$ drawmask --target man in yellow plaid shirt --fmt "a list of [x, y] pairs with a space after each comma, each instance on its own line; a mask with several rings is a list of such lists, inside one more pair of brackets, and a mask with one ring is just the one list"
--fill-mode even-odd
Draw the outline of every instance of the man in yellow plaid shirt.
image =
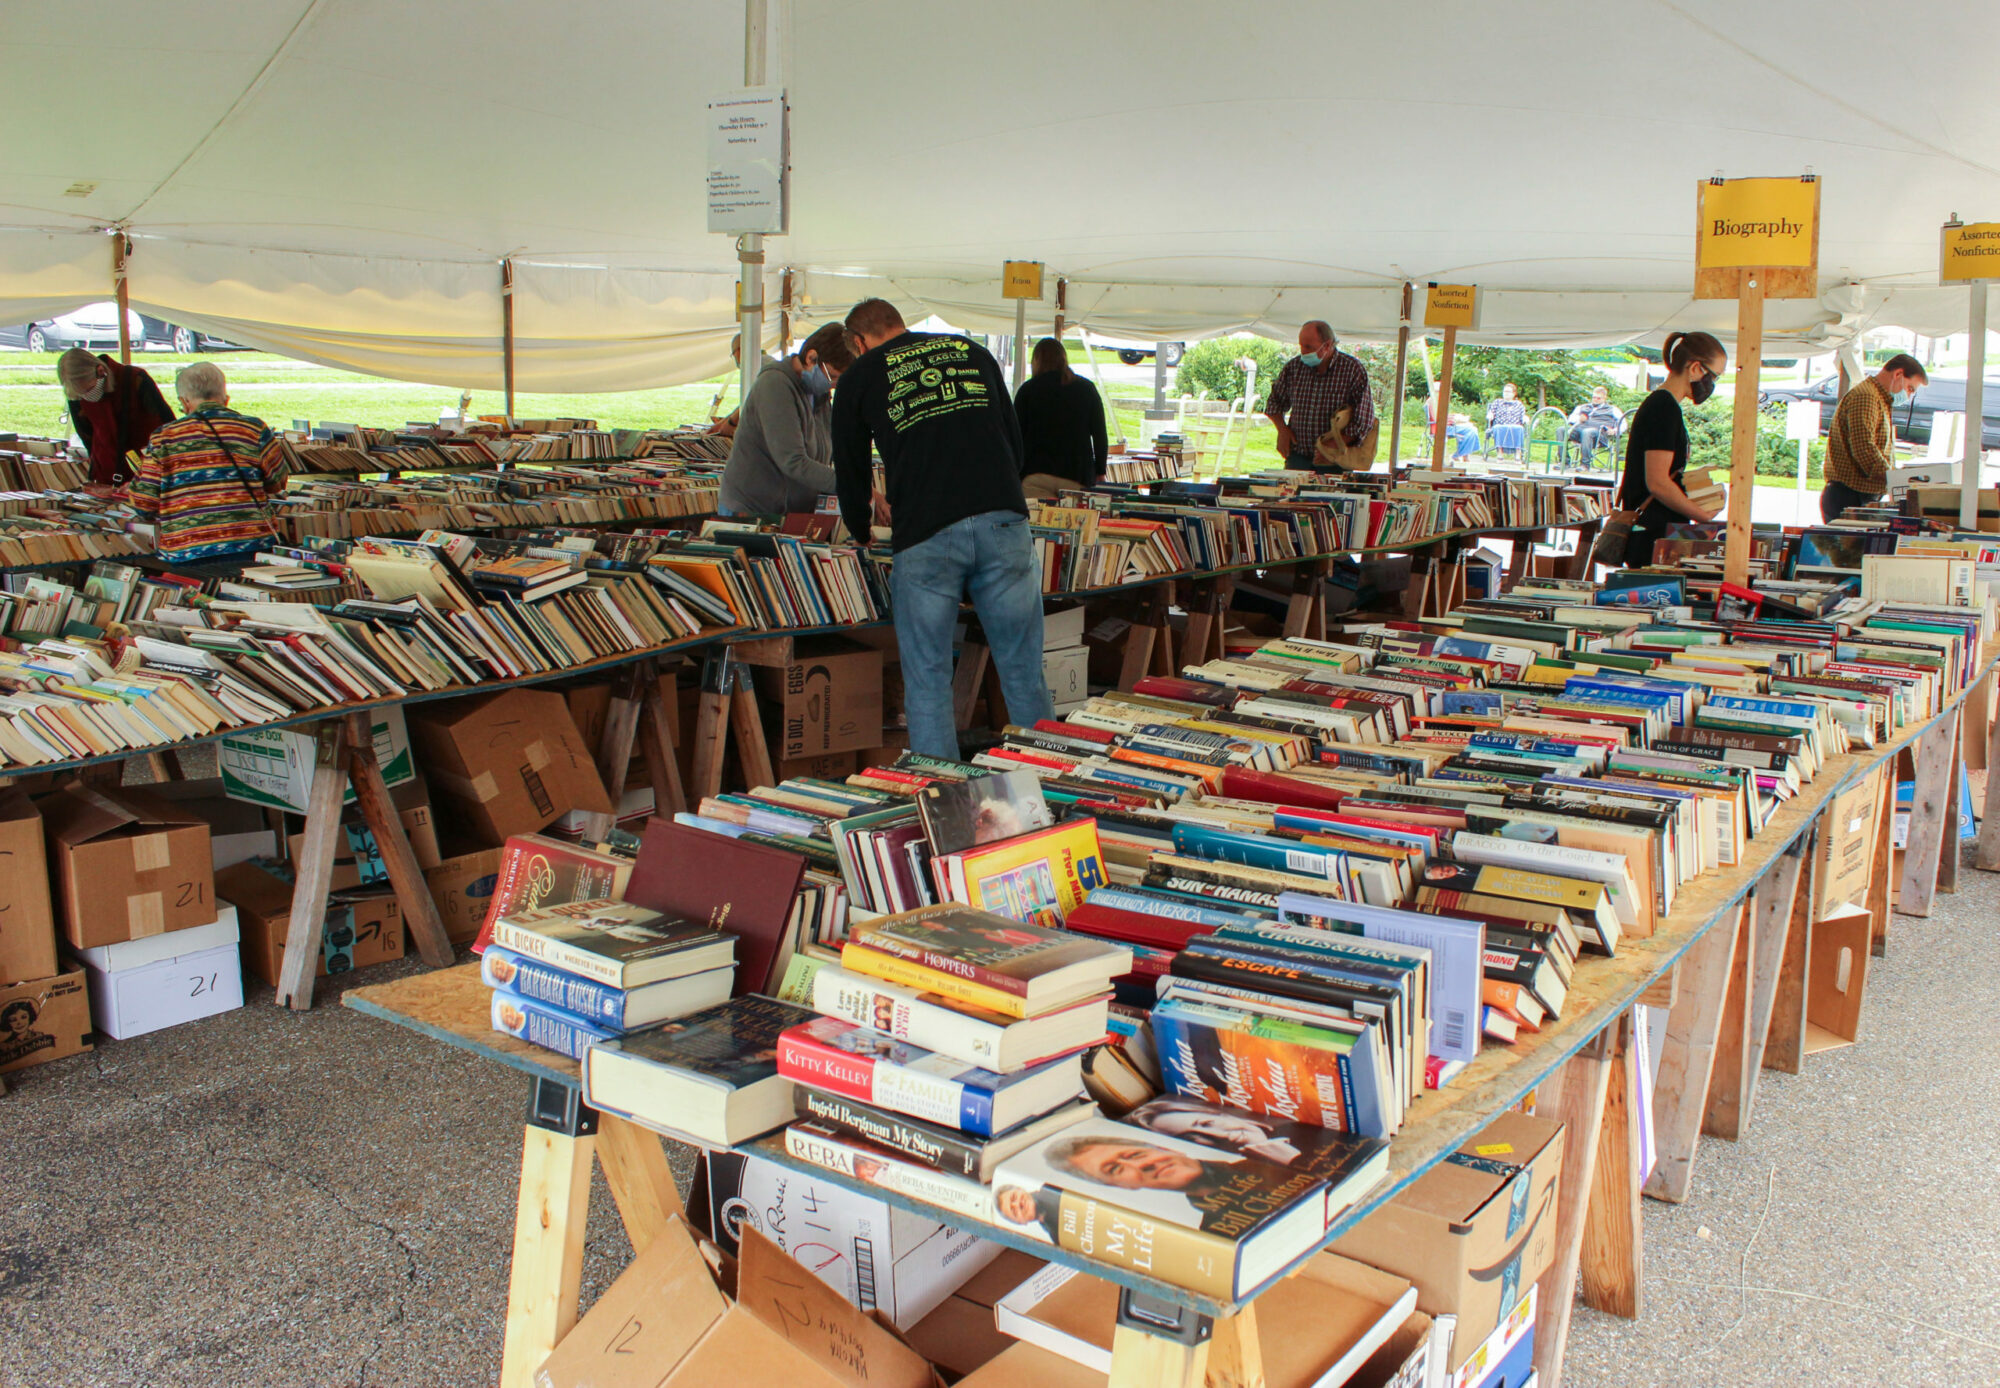
[[1899, 397], [1929, 383], [1925, 368], [1910, 354], [1898, 354], [1841, 398], [1828, 431], [1821, 507], [1823, 519], [1830, 522], [1849, 508], [1874, 504], [1887, 490], [1887, 472], [1893, 457], [1893, 409]]

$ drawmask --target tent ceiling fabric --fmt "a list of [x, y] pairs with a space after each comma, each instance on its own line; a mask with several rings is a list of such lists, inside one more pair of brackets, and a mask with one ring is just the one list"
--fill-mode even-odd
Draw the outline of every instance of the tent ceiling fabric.
[[[1548, 0], [1530, 10], [1465, 0], [1386, 8], [1347, 0], [1276, 0], [1232, 10], [1117, 1], [976, 8], [893, 0], [830, 8], [774, 0], [771, 78], [792, 100], [792, 235], [768, 239], [770, 273], [795, 268], [810, 320], [876, 291], [975, 329], [1012, 325], [996, 286], [1000, 260], [1031, 257], [1070, 280], [1071, 321], [1142, 340], [1251, 329], [1286, 336], [1312, 316], [1358, 338], [1393, 334], [1402, 280], [1476, 281], [1486, 293], [1480, 340], [1521, 345], [1655, 340], [1670, 327], [1734, 328], [1731, 306], [1690, 300], [1694, 182], [1702, 176], [1815, 172], [1823, 179], [1820, 299], [1771, 304], [1767, 331], [1775, 348], [1829, 350], [1870, 325], [1962, 331], [1964, 293], [1935, 285], [1938, 223], [2000, 216], [2000, 107], [1973, 99], [2000, 44], [2000, 5], [1941, 6], [1923, 15], [1923, 41], [1891, 42], [1894, 21], [1859, 0], [1764, 0], [1754, 18], [1724, 0]], [[0, 320], [37, 316], [109, 293], [108, 225], [129, 229], [134, 302], [262, 346], [452, 385], [499, 383], [499, 258], [517, 259], [520, 381], [527, 390], [622, 389], [708, 374], [726, 361], [735, 268], [732, 241], [704, 230], [705, 102], [742, 72], [742, 8], [713, 0], [390, 4], [383, 0], [73, 0], [8, 8], [0, 36], [12, 136], [0, 150]], [[89, 103], [53, 98], [85, 76]]]

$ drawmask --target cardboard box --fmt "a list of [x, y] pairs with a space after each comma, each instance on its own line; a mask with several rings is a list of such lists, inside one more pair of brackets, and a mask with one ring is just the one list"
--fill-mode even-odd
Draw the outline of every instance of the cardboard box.
[[134, 1037], [238, 1008], [243, 1005], [242, 972], [236, 942], [229, 942], [187, 954], [113, 972], [85, 967], [96, 1030], [115, 1039]]
[[937, 1367], [957, 1376], [971, 1373], [1007, 1349], [1015, 1341], [996, 1327], [994, 1308], [1001, 1298], [1048, 1265], [1042, 1260], [1020, 1250], [1005, 1249], [905, 1334], [910, 1345]]
[[1078, 646], [1064, 649], [1046, 651], [1043, 657], [1043, 676], [1054, 703], [1059, 707], [1076, 704], [1088, 698], [1089, 652], [1087, 647]]
[[1456, 1370], [1519, 1303], [1554, 1259], [1556, 1187], [1562, 1160], [1562, 1124], [1509, 1111], [1331, 1245], [1335, 1252], [1407, 1278], [1418, 1288], [1418, 1308], [1433, 1316], [1454, 1315], [1458, 1318], [1449, 1368]]
[[779, 781], [800, 777], [834, 780], [843, 780], [857, 771], [862, 753], [847, 751], [816, 756], [774, 761], [774, 773]]
[[1534, 1332], [1537, 1306], [1537, 1288], [1532, 1284], [1513, 1310], [1450, 1376], [1447, 1388], [1522, 1388], [1533, 1369]]
[[717, 1385], [806, 1388], [935, 1388], [935, 1376], [925, 1361], [884, 1326], [842, 1300], [754, 1230], [746, 1231], [735, 1275], [737, 1294], [733, 1300], [718, 1283], [716, 1270], [686, 1223], [676, 1218], [647, 1245], [534, 1373], [535, 1388], [713, 1388]]
[[708, 1214], [716, 1243], [732, 1255], [745, 1228], [764, 1233], [789, 1251], [812, 1242], [815, 1254], [810, 1265], [818, 1277], [856, 1306], [879, 1308], [900, 1331], [914, 1326], [998, 1254], [1001, 1246], [888, 1203], [742, 1152], [710, 1151], [705, 1162]]
[[[224, 793], [234, 800], [302, 814], [307, 810], [316, 756], [316, 736], [292, 730], [249, 729], [227, 734], [216, 743]], [[386, 786], [393, 788], [413, 780], [416, 774], [402, 708], [392, 704], [371, 713], [375, 752]], [[344, 803], [353, 803], [354, 793], [351, 785], [345, 790]]]
[[53, 793], [40, 801], [46, 845], [60, 901], [64, 935], [74, 947], [86, 948], [207, 923], [217, 916], [208, 825], [196, 814], [140, 790], [103, 790], [81, 786]]
[[906, 729], [894, 732], [885, 732], [882, 745], [859, 752], [857, 770], [871, 767], [893, 765], [909, 748], [909, 736]]
[[0, 882], [6, 885], [0, 892], [0, 985], [52, 977], [57, 971], [55, 926], [49, 886], [49, 869], [41, 815], [26, 795], [12, 786], [0, 788]]
[[1033, 1344], [1017, 1343], [976, 1371], [960, 1381], [956, 1388], [1106, 1388], [1110, 1381], [1107, 1375]]
[[503, 852], [501, 847], [475, 849], [445, 857], [437, 866], [424, 872], [426, 885], [438, 910], [449, 939], [458, 944], [468, 943], [475, 938], [484, 919], [497, 883]]
[[[655, 796], [650, 785], [628, 785], [621, 794], [614, 823], [634, 832], [639, 832], [645, 821], [654, 816]], [[582, 811], [571, 811], [560, 818], [545, 832], [558, 837], [578, 838], [583, 834], [587, 813]]]
[[89, 1002], [83, 972], [77, 971], [0, 987], [0, 1074], [77, 1054], [90, 1049], [92, 1025]]
[[790, 664], [757, 670], [757, 687], [767, 713], [777, 718], [776, 736], [771, 739], [773, 758], [788, 759], [875, 747], [881, 743], [883, 720], [882, 652], [840, 637], [798, 639]]
[[102, 972], [119, 972], [142, 968], [151, 964], [224, 946], [234, 946], [240, 939], [239, 916], [234, 904], [223, 902], [218, 905], [217, 919], [207, 924], [134, 940], [69, 952], [82, 964]]
[[420, 705], [410, 714], [410, 733], [441, 816], [480, 839], [482, 846], [499, 847], [510, 834], [535, 832], [572, 810], [607, 812], [612, 809], [591, 753], [573, 724], [562, 695], [545, 689], [519, 688], [499, 693]]
[[1834, 797], [1822, 821], [1813, 920], [1821, 920], [1853, 910], [1866, 908], [1886, 768], [1880, 766], [1854, 786]]
[[280, 846], [263, 809], [225, 796], [221, 778], [209, 778], [201, 780], [157, 783], [147, 787], [148, 791], [198, 814], [210, 825], [211, 863], [216, 870], [253, 858], [277, 856]]
[[1083, 646], [1086, 626], [1086, 610], [1081, 604], [1047, 611], [1044, 616], [1044, 650], [1049, 651]]
[[[330, 889], [336, 891], [383, 885], [389, 880], [373, 831], [361, 819], [344, 817], [336, 840]], [[429, 804], [420, 804], [410, 809], [399, 810], [399, 817], [419, 868], [427, 871], [443, 862]], [[289, 860], [297, 863], [303, 854], [304, 836], [301, 832], [288, 837]]]
[[[216, 890], [237, 907], [244, 969], [275, 988], [281, 973], [293, 899], [292, 884], [253, 864], [238, 864], [217, 875]], [[336, 895], [328, 899], [316, 976], [322, 977], [403, 957], [406, 949], [401, 909], [393, 895]]]

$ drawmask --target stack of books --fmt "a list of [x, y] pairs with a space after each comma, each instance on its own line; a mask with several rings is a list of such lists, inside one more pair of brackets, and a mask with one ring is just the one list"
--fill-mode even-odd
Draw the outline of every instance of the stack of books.
[[991, 1181], [998, 1162], [1098, 1113], [1083, 1091], [1082, 1053], [1105, 1037], [1111, 978], [1130, 969], [1130, 952], [1113, 944], [948, 904], [855, 926], [836, 965], [797, 958], [783, 994], [824, 1014], [782, 1034], [777, 1051], [778, 1072], [798, 1083], [798, 1120], [787, 1129], [783, 1143], [793, 1156], [981, 1220], [995, 1217]]
[[482, 978], [492, 990], [491, 1017], [494, 1029], [580, 1061], [592, 1043], [615, 1040], [725, 1001], [735, 979], [734, 938], [701, 924], [670, 919], [653, 910], [608, 898], [510, 911], [495, 921], [482, 957]]

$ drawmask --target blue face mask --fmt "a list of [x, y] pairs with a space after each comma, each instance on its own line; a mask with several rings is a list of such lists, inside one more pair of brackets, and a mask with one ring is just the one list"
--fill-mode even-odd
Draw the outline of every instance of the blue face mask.
[[831, 392], [833, 385], [823, 366], [816, 364], [803, 372], [800, 377], [801, 383], [807, 394], [815, 399], [823, 397]]
[[1322, 358], [1317, 352], [1302, 354], [1299, 359], [1303, 365], [1309, 369], [1317, 368], [1321, 364]]

